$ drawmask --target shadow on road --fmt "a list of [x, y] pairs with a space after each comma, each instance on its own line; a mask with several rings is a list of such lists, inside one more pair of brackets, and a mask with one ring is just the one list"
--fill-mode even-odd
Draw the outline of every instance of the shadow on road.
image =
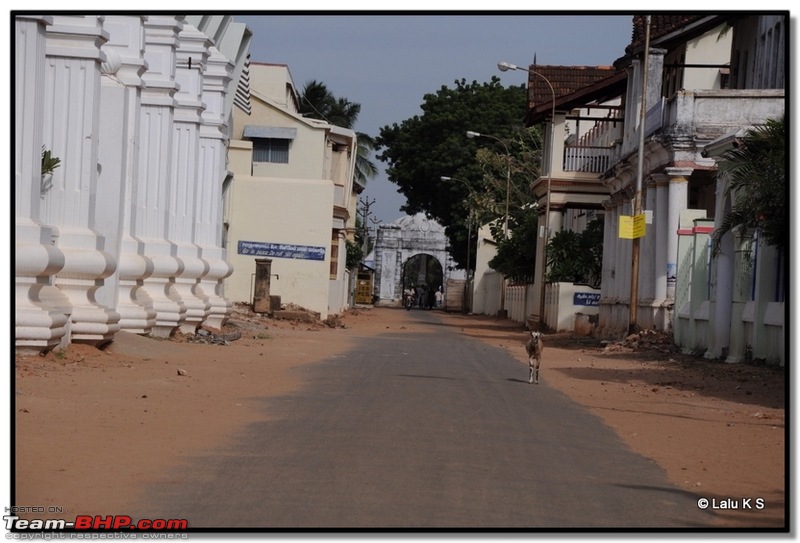
[[[559, 350], [567, 365], [546, 365], [548, 371], [556, 371], [575, 379], [626, 384], [637, 383], [654, 393], [665, 387], [723, 400], [776, 409], [785, 409], [785, 369], [780, 367], [746, 364], [732, 364], [674, 352], [675, 347], [661, 345], [633, 348], [588, 337], [580, 337], [570, 333], [553, 333], [544, 335], [546, 350]], [[526, 330], [521, 324], [509, 320], [485, 316], [440, 312], [435, 312], [437, 318], [427, 325], [445, 327], [473, 338], [503, 347], [523, 348]], [[624, 369], [589, 365], [586, 361], [593, 358], [599, 362], [607, 359], [634, 363]], [[577, 358], [575, 352], [581, 353]]]
[[[744, 404], [756, 405], [774, 409], [785, 409], [785, 383], [784, 376], [763, 368], [748, 366], [734, 366], [717, 362], [708, 361], [689, 363], [673, 360], [641, 365], [637, 368], [621, 369], [594, 367], [562, 367], [550, 369], [575, 379], [589, 380], [601, 383], [612, 382], [622, 384], [641, 383], [655, 395], [662, 389], [672, 389]], [[649, 362], [640, 357], [630, 359], [640, 362]]]

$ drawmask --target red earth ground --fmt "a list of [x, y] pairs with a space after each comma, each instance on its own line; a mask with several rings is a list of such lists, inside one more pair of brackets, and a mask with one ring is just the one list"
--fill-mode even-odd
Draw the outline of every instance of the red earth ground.
[[[65, 351], [16, 359], [14, 413], [15, 504], [62, 507], [67, 517], [78, 515], [127, 514], [150, 482], [169, 481], [176, 468], [199, 451], [217, 447], [251, 422], [275, 415], [263, 411], [261, 397], [286, 394], [305, 385], [292, 368], [342, 355], [362, 337], [387, 333], [433, 334], [424, 324], [414, 322], [406, 311], [390, 308], [355, 309], [345, 313], [336, 325], [281, 321], [253, 314], [240, 304], [223, 332], [239, 331], [241, 337], [224, 345], [191, 342], [185, 335], [162, 341], [121, 332], [106, 350], [74, 344]], [[633, 450], [660, 465], [675, 485], [710, 500], [764, 498], [763, 510], [718, 510], [715, 528], [785, 528], [786, 476], [785, 376], [783, 368], [727, 364], [678, 354], [654, 338], [651, 344], [600, 343], [595, 340], [564, 335], [546, 335], [540, 386], [554, 387], [604, 420]], [[520, 378], [527, 378], [523, 326], [508, 320], [441, 312], [440, 316], [452, 330], [505, 349], [520, 362]], [[65, 515], [38, 515], [31, 518], [57, 518]]]

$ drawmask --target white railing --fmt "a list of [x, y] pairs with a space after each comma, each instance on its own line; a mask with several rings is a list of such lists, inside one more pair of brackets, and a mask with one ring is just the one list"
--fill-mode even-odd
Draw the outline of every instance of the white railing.
[[611, 164], [612, 155], [613, 149], [608, 147], [592, 146], [569, 146], [564, 149], [563, 171], [583, 172], [592, 173], [602, 173], [608, 170]]
[[534, 302], [535, 290], [535, 285], [531, 284], [525, 284], [523, 285], [509, 285], [506, 289], [505, 308], [508, 312], [508, 317], [515, 322], [525, 323], [533, 313], [535, 308]]

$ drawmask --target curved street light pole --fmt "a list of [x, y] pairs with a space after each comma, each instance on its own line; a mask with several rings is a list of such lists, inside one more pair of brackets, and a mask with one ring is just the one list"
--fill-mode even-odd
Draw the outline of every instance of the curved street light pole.
[[554, 157], [555, 108], [556, 106], [556, 98], [553, 86], [547, 77], [535, 71], [505, 62], [498, 62], [498, 69], [503, 72], [510, 70], [521, 70], [537, 76], [544, 80], [548, 85], [552, 94], [552, 103], [549, 151], [550, 151], [546, 191], [546, 197], [545, 220], [542, 252], [540, 297], [539, 320], [540, 329], [544, 329], [545, 291], [546, 249], [549, 241], [550, 231], [550, 225], [551, 186]]
[[504, 222], [504, 236], [508, 238], [508, 227], [510, 203], [510, 180], [511, 158], [508, 146], [505, 141], [495, 136], [476, 132], [474, 131], [467, 131], [466, 134], [468, 138], [483, 137], [492, 139], [500, 143], [505, 148], [507, 160], [506, 177], [506, 196]]
[[[493, 135], [484, 134], [473, 131], [466, 131], [467, 138], [483, 137], [492, 139], [502, 144], [505, 149], [507, 158], [506, 179], [506, 194], [505, 209], [503, 233], [506, 240], [508, 237], [508, 231], [510, 200], [510, 181], [511, 159], [509, 148], [505, 141]], [[497, 315], [503, 319], [508, 315], [505, 309], [505, 299], [506, 281], [504, 277], [501, 283], [500, 308]]]

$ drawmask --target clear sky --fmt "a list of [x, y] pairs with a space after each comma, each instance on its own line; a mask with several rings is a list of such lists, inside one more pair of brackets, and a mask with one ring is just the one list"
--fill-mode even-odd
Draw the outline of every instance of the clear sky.
[[[453, 87], [456, 80], [485, 82], [498, 75], [505, 85], [523, 85], [528, 74], [521, 71], [500, 72], [496, 65], [500, 60], [527, 67], [536, 56], [537, 63], [556, 65], [610, 65], [623, 54], [632, 34], [632, 16], [627, 14], [550, 14], [531, 12], [472, 15], [462, 12], [433, 15], [396, 12], [388, 15], [360, 15], [352, 13], [285, 15], [259, 12], [234, 16], [237, 21], [246, 23], [253, 33], [250, 56], [253, 61], [287, 64], [298, 92], [310, 80], [320, 81], [336, 96], [361, 104], [361, 110], [355, 130], [378, 137], [381, 127], [397, 123], [421, 113], [420, 106], [426, 93], [436, 92], [441, 86]], [[403, 215], [398, 209], [406, 200], [384, 173], [384, 163], [374, 159], [381, 173], [371, 180], [360, 199], [374, 203], [370, 208], [374, 219], [391, 222]]]

